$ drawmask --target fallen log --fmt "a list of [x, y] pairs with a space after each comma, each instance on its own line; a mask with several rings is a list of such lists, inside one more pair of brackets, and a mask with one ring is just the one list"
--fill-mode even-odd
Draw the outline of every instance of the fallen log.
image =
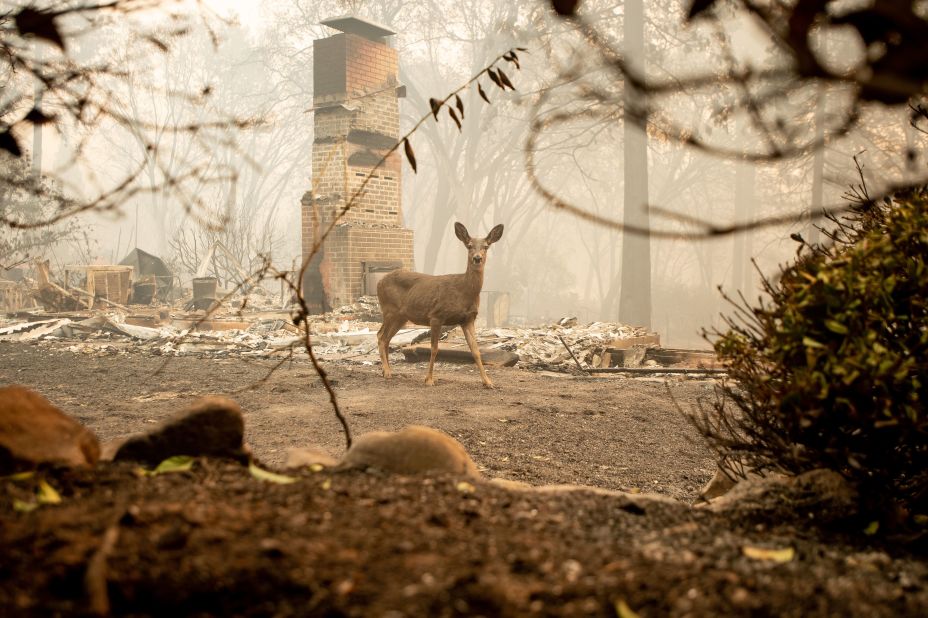
[[691, 368], [669, 367], [609, 367], [607, 368], [593, 368], [585, 370], [591, 373], [628, 373], [651, 374], [667, 373], [686, 374], [727, 374], [727, 369], [709, 368]]
[[[441, 362], [464, 363], [473, 363], [473, 357], [469, 348], [445, 343], [439, 343], [436, 360]], [[492, 349], [480, 349], [482, 362], [486, 365], [495, 366], [514, 366], [519, 360], [518, 355], [507, 351]], [[406, 360], [410, 362], [425, 362], [429, 360], [431, 350], [430, 345], [412, 345], [400, 348]]]

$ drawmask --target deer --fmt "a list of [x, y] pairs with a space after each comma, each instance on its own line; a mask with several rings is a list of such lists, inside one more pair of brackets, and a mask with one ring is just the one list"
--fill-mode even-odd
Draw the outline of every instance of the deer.
[[434, 386], [433, 369], [443, 325], [460, 325], [486, 388], [495, 388], [484, 368], [476, 339], [475, 322], [478, 312], [488, 248], [502, 237], [504, 225], [496, 225], [485, 238], [472, 238], [463, 224], [456, 222], [454, 227], [456, 236], [467, 248], [467, 269], [462, 274], [431, 275], [403, 270], [392, 271], [378, 283], [377, 292], [383, 316], [383, 323], [378, 332], [378, 344], [384, 378], [389, 379], [393, 375], [389, 364], [388, 353], [390, 341], [407, 322], [431, 327], [431, 347], [428, 371], [424, 384]]

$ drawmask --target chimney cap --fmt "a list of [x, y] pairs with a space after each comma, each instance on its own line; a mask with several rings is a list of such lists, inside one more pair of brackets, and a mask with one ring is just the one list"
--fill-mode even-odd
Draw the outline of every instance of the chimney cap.
[[321, 24], [341, 31], [347, 33], [356, 34], [372, 40], [376, 40], [397, 34], [388, 28], [373, 21], [361, 18], [351, 15], [331, 18], [321, 21]]

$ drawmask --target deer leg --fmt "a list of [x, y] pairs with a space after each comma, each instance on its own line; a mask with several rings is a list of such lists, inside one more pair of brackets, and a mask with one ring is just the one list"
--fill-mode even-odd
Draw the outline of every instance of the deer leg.
[[441, 321], [432, 320], [430, 323], [431, 329], [431, 347], [428, 371], [425, 382], [429, 386], [434, 386], [433, 369], [438, 350], [438, 344], [442, 333], [441, 329], [442, 325]]
[[378, 346], [382, 363], [383, 378], [392, 378], [392, 373], [388, 358], [390, 342], [405, 321], [401, 322], [397, 319], [389, 319], [385, 317], [383, 322], [378, 332]]
[[472, 321], [462, 324], [462, 330], [471, 352], [480, 372], [483, 383], [486, 388], [494, 388], [493, 384], [486, 372], [483, 365], [478, 345], [476, 340], [475, 323]]

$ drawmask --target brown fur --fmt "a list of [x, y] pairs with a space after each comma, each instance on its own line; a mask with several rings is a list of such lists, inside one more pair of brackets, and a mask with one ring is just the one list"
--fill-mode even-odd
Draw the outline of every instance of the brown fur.
[[494, 387], [484, 368], [476, 342], [475, 323], [479, 308], [479, 297], [482, 287], [488, 247], [502, 237], [503, 225], [496, 225], [485, 239], [472, 239], [463, 224], [455, 223], [456, 235], [468, 249], [467, 269], [465, 273], [436, 276], [402, 270], [394, 271], [379, 282], [377, 291], [383, 316], [383, 324], [378, 332], [378, 344], [385, 379], [392, 376], [388, 358], [389, 341], [408, 322], [431, 327], [431, 352], [426, 384], [434, 385], [433, 368], [442, 325], [460, 325], [479, 369], [484, 385], [489, 388]]

